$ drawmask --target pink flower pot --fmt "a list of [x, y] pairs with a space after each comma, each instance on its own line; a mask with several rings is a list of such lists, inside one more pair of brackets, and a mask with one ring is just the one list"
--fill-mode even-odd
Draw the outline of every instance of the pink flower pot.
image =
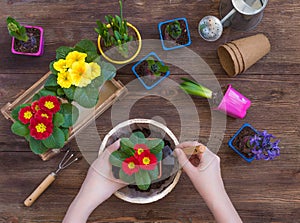
[[12, 43], [11, 52], [14, 54], [22, 55], [35, 56], [41, 56], [43, 54], [44, 50], [44, 32], [42, 27], [36, 26], [23, 26], [26, 28], [34, 28], [39, 30], [40, 32], [40, 37], [39, 48], [37, 52], [35, 53], [29, 53], [16, 51], [14, 48], [15, 42], [16, 41], [14, 37], [12, 39]]
[[218, 107], [213, 110], [218, 110], [223, 112], [229, 116], [236, 118], [242, 119], [246, 116], [247, 110], [250, 106], [251, 105], [251, 101], [233, 88], [232, 87], [231, 85], [228, 85], [227, 91], [226, 91], [224, 96]]

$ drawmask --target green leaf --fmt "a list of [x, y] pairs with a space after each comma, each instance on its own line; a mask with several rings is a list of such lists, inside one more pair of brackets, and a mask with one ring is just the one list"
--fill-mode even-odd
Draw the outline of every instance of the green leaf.
[[57, 93], [49, 90], [43, 89], [39, 91], [39, 94], [41, 97], [50, 95], [54, 96], [58, 96], [55, 94]]
[[47, 148], [62, 148], [64, 146], [65, 140], [65, 135], [63, 131], [57, 127], [54, 127], [53, 129], [53, 133], [47, 138], [41, 141]]
[[73, 85], [72, 84], [70, 88], [63, 88], [63, 90], [67, 98], [72, 101], [73, 99], [74, 101], [74, 94], [76, 89], [77, 88]]
[[46, 151], [50, 149], [48, 148], [43, 144], [41, 140], [37, 140], [30, 136], [29, 138], [29, 142], [30, 148], [35, 154], [42, 154], [46, 152]]
[[81, 40], [80, 42], [75, 45], [75, 50], [86, 53], [89, 51], [93, 53], [96, 53], [97, 55], [97, 48], [93, 42], [89, 40]]
[[62, 114], [58, 112], [54, 114], [53, 121], [54, 126], [58, 127], [64, 124], [65, 120], [63, 114]]
[[162, 151], [156, 154], [155, 155], [157, 159], [157, 162], [161, 161], [162, 159], [163, 154]]
[[151, 179], [149, 173], [146, 171], [141, 169], [136, 173], [135, 174], [135, 181], [139, 189], [143, 190], [147, 190], [149, 187], [151, 183]]
[[61, 129], [63, 132], [65, 137], [65, 141], [67, 141], [69, 137], [70, 132], [69, 128], [61, 128]]
[[54, 74], [50, 74], [46, 81], [44, 85], [44, 87], [55, 87], [59, 86], [57, 83], [57, 76]]
[[130, 184], [135, 182], [135, 177], [134, 173], [133, 175], [127, 175], [122, 169], [122, 167], [119, 172], [119, 178], [125, 182], [129, 183]]
[[151, 153], [156, 154], [160, 152], [161, 152], [164, 147], [164, 141], [161, 139], [155, 139], [151, 140], [147, 140], [146, 144], [149, 148], [151, 152]]
[[113, 166], [122, 167], [122, 164], [125, 159], [129, 157], [131, 157], [126, 154], [127, 153], [123, 153], [122, 151], [116, 150], [118, 151], [113, 151], [115, 152], [111, 153], [109, 160], [110, 162]]
[[35, 101], [42, 97], [40, 93], [39, 92], [37, 93], [33, 96], [32, 101]]
[[62, 127], [67, 128], [68, 128], [73, 125], [74, 125], [77, 120], [79, 115], [79, 111], [78, 108], [69, 103], [65, 103], [61, 105], [60, 113], [63, 114], [64, 120], [64, 124], [63, 122]]
[[100, 76], [96, 78], [93, 80], [92, 79], [91, 85], [98, 89], [100, 86], [104, 84], [104, 82], [103, 75], [100, 75]]
[[28, 127], [28, 125], [25, 125], [18, 121], [17, 121], [13, 123], [11, 127], [12, 132], [17, 135], [24, 137], [28, 135], [29, 135], [30, 131]]
[[157, 180], [157, 178], [159, 174], [159, 170], [158, 165], [157, 165], [154, 170], [148, 171], [149, 174], [152, 181]]
[[114, 76], [115, 78], [116, 72], [116, 68], [113, 64], [102, 61], [101, 61], [99, 65], [101, 66], [101, 76], [103, 76], [104, 81], [112, 79]]
[[57, 96], [65, 96], [64, 90], [62, 88], [58, 88], [56, 91]]
[[59, 47], [56, 51], [56, 58], [57, 60], [61, 59], [65, 59], [68, 54], [69, 53], [75, 50], [73, 49], [75, 48], [64, 46]]
[[145, 138], [144, 134], [141, 132], [140, 131], [132, 133], [129, 139], [133, 144], [145, 144], [147, 140]]
[[122, 138], [120, 142], [120, 146], [122, 151], [129, 156], [133, 156], [135, 152], [133, 148], [134, 148], [134, 144], [127, 138]]
[[87, 53], [86, 62], [88, 62], [88, 63], [96, 61], [99, 57], [100, 59], [100, 57], [97, 52], [88, 51]]
[[18, 120], [19, 113], [20, 109], [21, 109], [25, 107], [32, 105], [30, 104], [20, 104], [22, 105], [18, 105], [15, 109], [13, 109], [11, 113], [12, 117], [14, 120]]
[[74, 100], [80, 105], [87, 108], [91, 108], [93, 107], [97, 104], [99, 96], [99, 89], [95, 87], [92, 85], [88, 85], [88, 86], [80, 88], [77, 88], [74, 93]]

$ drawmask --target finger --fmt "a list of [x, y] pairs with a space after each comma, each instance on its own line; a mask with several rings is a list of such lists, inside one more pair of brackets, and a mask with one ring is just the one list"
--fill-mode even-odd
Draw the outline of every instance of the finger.
[[192, 147], [197, 146], [202, 144], [196, 141], [185, 141], [187, 142], [183, 142], [175, 146], [178, 148], [184, 149], [182, 148], [186, 147]]
[[176, 148], [174, 151], [176, 156], [178, 160], [180, 165], [187, 173], [193, 171], [195, 167], [191, 164], [184, 152], [183, 153], [182, 149]]
[[220, 158], [215, 154], [212, 152], [207, 148], [203, 154], [200, 155], [202, 156], [198, 158], [200, 159], [199, 169], [202, 170], [208, 167], [213, 160], [218, 159]]
[[117, 150], [120, 146], [120, 139], [116, 141], [112, 144], [105, 149], [110, 153], [111, 153]]

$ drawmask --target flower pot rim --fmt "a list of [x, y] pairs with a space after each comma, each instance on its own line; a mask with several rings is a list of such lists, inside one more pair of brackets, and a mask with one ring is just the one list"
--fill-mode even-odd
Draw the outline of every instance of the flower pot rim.
[[151, 85], [147, 85], [143, 80], [140, 75], [136, 72], [136, 67], [144, 61], [149, 57], [152, 56], [154, 57], [160, 62], [164, 65], [163, 61], [160, 58], [156, 53], [152, 51], [153, 52], [151, 52], [141, 59], [135, 64], [132, 66], [132, 70], [135, 75], [146, 89], [149, 90], [150, 90], [156, 86], [163, 80], [170, 75], [170, 71], [167, 71], [165, 75], [163, 76], [161, 76], [161, 78], [153, 84]]
[[[227, 87], [226, 91], [221, 101], [217, 107], [212, 109], [215, 110], [221, 111], [231, 117], [236, 118], [242, 119], [246, 116], [247, 112], [247, 111], [251, 105], [251, 101], [241, 93], [234, 88], [233, 88], [231, 84], [228, 84]], [[232, 104], [232, 100], [234, 102], [233, 104], [236, 108], [237, 106], [241, 109], [232, 109], [233, 106], [229, 103], [227, 102], [231, 102]], [[239, 97], [231, 97], [229, 96], [230, 92], [234, 92], [235, 96], [237, 95]]]
[[[121, 128], [128, 126], [132, 124], [151, 124], [163, 130], [173, 141], [176, 146], [180, 143], [176, 137], [170, 129], [161, 123], [151, 119], [147, 119], [137, 118], [135, 119], [130, 119], [120, 123], [117, 125], [107, 133], [102, 142], [99, 149], [99, 155], [104, 151], [107, 143], [110, 137], [117, 131]], [[122, 193], [118, 191], [115, 192], [114, 195], [119, 198], [130, 203], [143, 204], [151, 203], [161, 199], [171, 192], [177, 184], [182, 172], [179, 168], [171, 184], [166, 187], [161, 193], [153, 195], [154, 196], [144, 197], [129, 197]]]
[[14, 49], [14, 45], [16, 40], [15, 41], [15, 37], [12, 37], [11, 51], [13, 54], [22, 55], [35, 56], [39, 56], [43, 55], [44, 49], [44, 29], [42, 27], [38, 26], [36, 26], [24, 25], [25, 28], [34, 28], [39, 30], [40, 32], [40, 39], [39, 50], [35, 53], [26, 53], [17, 51]]
[[[159, 32], [160, 38], [162, 44], [162, 48], [167, 51], [176, 49], [184, 47], [191, 45], [191, 38], [187, 19], [185, 17], [181, 17], [179, 18], [171, 19], [166, 21], [160, 22], [158, 25]], [[179, 44], [175, 46], [171, 47], [169, 47], [165, 46], [163, 36], [162, 29], [162, 25], [175, 21], [177, 20], [183, 20], [185, 22], [188, 38], [188, 42], [185, 44], [181, 45]]]
[[255, 155], [253, 153], [253, 156], [249, 158], [248, 158], [241, 153], [235, 146], [232, 145], [233, 141], [245, 127], [249, 127], [250, 128], [256, 133], [258, 133], [258, 132], [252, 125], [248, 123], [244, 123], [234, 135], [228, 142], [228, 146], [233, 150], [246, 161], [250, 163], [251, 162], [255, 159]]
[[[127, 21], [127, 25], [131, 28], [133, 29], [137, 36], [138, 46], [138, 48], [134, 55], [128, 59], [124, 60], [115, 60], [107, 56], [103, 50], [101, 46], [101, 37], [102, 36], [98, 35], [98, 39], [97, 44], [98, 44], [98, 48], [102, 56], [108, 61], [112, 63], [121, 65], [124, 64], [128, 63], [135, 59], [137, 57], [141, 50], [142, 45], [142, 41], [141, 36], [139, 31], [135, 26], [128, 22]], [[109, 28], [111, 27], [110, 24], [105, 25]]]

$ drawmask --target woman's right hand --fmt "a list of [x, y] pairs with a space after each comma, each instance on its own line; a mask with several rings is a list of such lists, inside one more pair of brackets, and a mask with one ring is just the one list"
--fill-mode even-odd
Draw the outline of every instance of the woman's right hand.
[[212, 212], [218, 222], [224, 222], [229, 223], [242, 222], [239, 216], [231, 202], [225, 190], [223, 182], [221, 175], [220, 164], [220, 158], [206, 147], [205, 152], [197, 154], [197, 155], [200, 160], [199, 166], [194, 166], [189, 160], [183, 151], [185, 147], [199, 146], [203, 144], [193, 141], [195, 142], [184, 142], [178, 145], [176, 149], [175, 148], [175, 153], [178, 159], [179, 163], [191, 180], [194, 186], [199, 193], [205, 201], [208, 206]]

